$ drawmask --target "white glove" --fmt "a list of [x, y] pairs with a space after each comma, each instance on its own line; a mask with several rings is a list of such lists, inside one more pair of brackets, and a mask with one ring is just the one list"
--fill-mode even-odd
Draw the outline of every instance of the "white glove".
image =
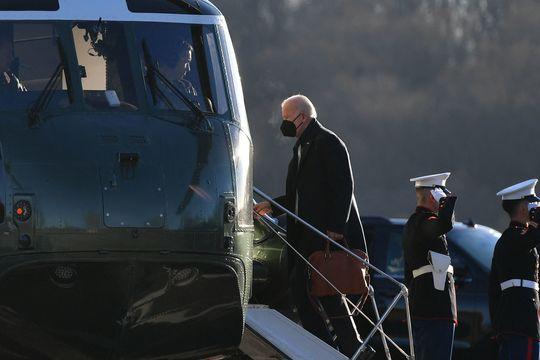
[[441, 200], [439, 199], [446, 197], [447, 195], [443, 190], [439, 188], [435, 188], [430, 191], [435, 200], [438, 202]]

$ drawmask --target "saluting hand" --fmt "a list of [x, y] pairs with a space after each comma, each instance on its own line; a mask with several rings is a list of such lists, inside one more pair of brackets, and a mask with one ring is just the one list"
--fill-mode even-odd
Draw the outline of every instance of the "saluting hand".
[[327, 234], [332, 240], [337, 241], [342, 240], [344, 238], [343, 234], [336, 233], [329, 230], [327, 230]]
[[439, 210], [444, 208], [447, 204], [449, 202], [452, 200], [454, 200], [454, 202], [457, 198], [457, 196], [452, 193], [451, 193], [444, 197], [439, 200]]

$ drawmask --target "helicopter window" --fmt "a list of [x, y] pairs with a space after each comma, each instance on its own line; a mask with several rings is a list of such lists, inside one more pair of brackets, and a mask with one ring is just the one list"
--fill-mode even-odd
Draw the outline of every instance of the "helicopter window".
[[58, 0], [15, 0], [17, 1], [9, 0], [0, 0], [0, 11], [55, 11], [59, 9], [59, 5]]
[[[218, 51], [216, 38], [213, 26], [161, 23], [136, 23], [134, 27], [146, 74], [147, 91], [151, 102], [159, 109], [187, 110], [188, 107], [182, 97], [177, 95], [177, 90], [204, 112], [222, 114], [228, 112], [228, 106], [220, 57]], [[149, 72], [149, 65], [156, 69], [153, 82]]]
[[200, 5], [191, 0], [127, 0], [128, 9], [132, 12], [139, 13], [164, 13], [187, 14], [198, 14], [201, 12]]
[[220, 58], [215, 34], [209, 27], [205, 27], [205, 38], [207, 46], [205, 48], [207, 53], [206, 55], [207, 59], [210, 59], [211, 67], [213, 73], [211, 75], [214, 80], [211, 84], [212, 88], [212, 94], [214, 94], [215, 100], [215, 109], [217, 113], [222, 114], [228, 110], [228, 105], [224, 83]]
[[[1, 22], [0, 27], [0, 110], [27, 110], [39, 97], [60, 64], [60, 51], [58, 47], [59, 41], [53, 24], [47, 23], [26, 23]], [[51, 99], [47, 109], [63, 107], [67, 107], [69, 103], [65, 78], [62, 72], [58, 86], [52, 89]]]
[[116, 109], [129, 110], [137, 110], [138, 107], [131, 74], [130, 58], [127, 49], [125, 36], [122, 23], [100, 22], [78, 22], [73, 28], [73, 34], [78, 60], [85, 101], [88, 106], [97, 110], [112, 110]]

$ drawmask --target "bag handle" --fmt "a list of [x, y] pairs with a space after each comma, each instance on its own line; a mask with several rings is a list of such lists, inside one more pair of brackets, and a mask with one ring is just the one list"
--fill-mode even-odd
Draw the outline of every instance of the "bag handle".
[[[327, 239], [325, 249], [325, 258], [331, 258], [330, 249], [329, 250], [330, 244], [330, 243]], [[350, 248], [347, 240], [346, 237], [343, 237], [342, 241], [343, 241], [345, 247], [349, 250], [351, 250]]]

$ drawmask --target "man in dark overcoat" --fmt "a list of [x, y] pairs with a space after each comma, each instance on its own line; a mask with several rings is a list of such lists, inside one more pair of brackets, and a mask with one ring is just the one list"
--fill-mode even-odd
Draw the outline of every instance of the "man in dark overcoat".
[[[306, 96], [296, 95], [285, 100], [282, 104], [282, 112], [283, 120], [281, 130], [284, 136], [297, 138], [288, 168], [285, 195], [276, 199], [277, 202], [338, 242], [346, 238], [349, 247], [366, 251], [358, 211], [354, 197], [354, 181], [348, 152], [345, 144], [336, 134], [323, 126], [317, 119], [317, 113], [311, 101]], [[317, 299], [310, 298], [309, 289], [308, 268], [302, 260], [296, 258], [293, 270], [291, 288], [300, 319], [304, 328], [331, 345], [334, 345], [327, 326], [317, 308], [319, 301], [327, 315], [331, 318], [332, 326], [337, 336], [337, 343], [341, 352], [350, 357], [358, 349], [360, 342], [355, 333], [345, 308], [339, 296], [330, 296]], [[313, 252], [325, 249], [326, 241], [289, 216], [287, 220], [287, 237], [306, 260]], [[278, 216], [282, 212], [265, 201], [256, 205], [254, 210], [261, 214], [266, 213]]]

